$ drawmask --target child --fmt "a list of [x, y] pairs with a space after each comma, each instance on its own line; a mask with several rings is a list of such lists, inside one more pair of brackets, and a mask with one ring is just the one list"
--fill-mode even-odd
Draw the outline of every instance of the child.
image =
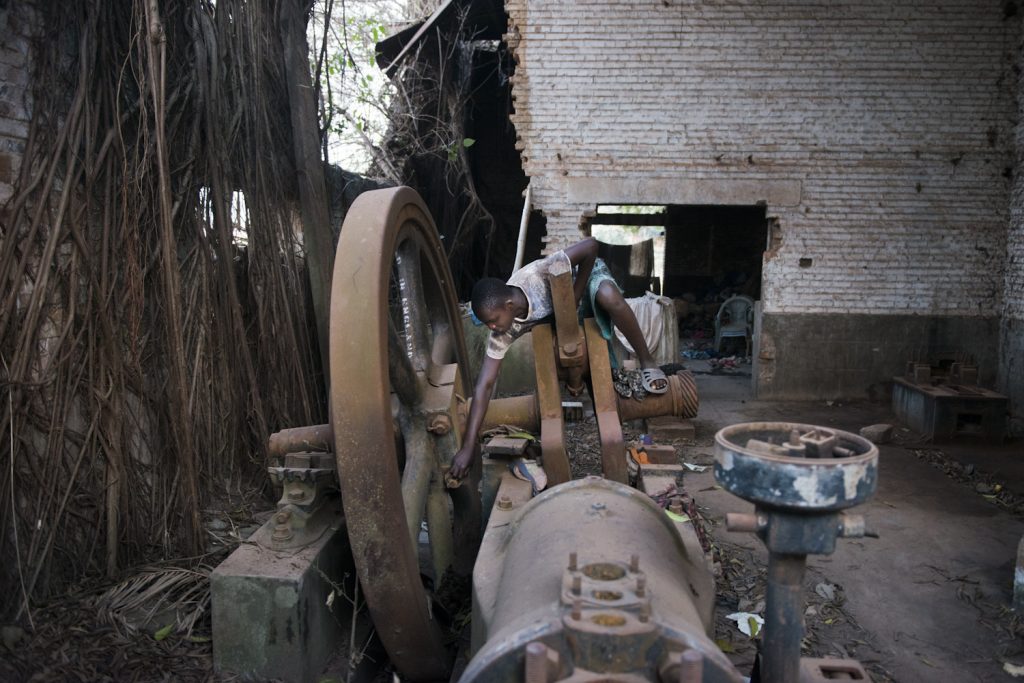
[[584, 317], [594, 316], [605, 339], [611, 339], [613, 325], [621, 331], [635, 351], [641, 366], [644, 388], [651, 393], [662, 394], [668, 389], [668, 381], [651, 354], [635, 316], [603, 261], [597, 258], [598, 242], [592, 238], [588, 238], [561, 251], [527, 265], [512, 275], [507, 283], [495, 278], [485, 278], [475, 285], [472, 295], [472, 306], [475, 314], [491, 331], [485, 356], [475, 388], [462, 446], [453, 459], [450, 475], [459, 480], [467, 474], [479, 450], [478, 436], [504, 356], [512, 342], [535, 325], [552, 315], [553, 309], [547, 277], [553, 263], [568, 261], [575, 270], [573, 286], [574, 298]]

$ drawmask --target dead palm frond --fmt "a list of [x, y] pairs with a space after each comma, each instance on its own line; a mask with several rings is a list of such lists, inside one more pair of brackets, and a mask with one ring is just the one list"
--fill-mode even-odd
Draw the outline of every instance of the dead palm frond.
[[209, 611], [211, 600], [208, 566], [195, 569], [172, 568], [146, 568], [104, 592], [89, 602], [96, 610], [99, 621], [110, 625], [126, 635], [144, 630], [166, 635], [170, 632], [191, 636], [195, 627]]

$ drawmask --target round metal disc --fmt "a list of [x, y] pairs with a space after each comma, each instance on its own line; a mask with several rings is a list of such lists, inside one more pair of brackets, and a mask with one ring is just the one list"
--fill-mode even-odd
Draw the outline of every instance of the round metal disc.
[[749, 501], [776, 508], [810, 511], [835, 511], [863, 503], [873, 494], [877, 486], [878, 448], [861, 436], [838, 430], [810, 425], [778, 422], [736, 424], [721, 430], [715, 435], [715, 477], [726, 490]]
[[[442, 444], [427, 429], [427, 418], [421, 406], [428, 379], [456, 363], [461, 371], [454, 392], [467, 396], [468, 367], [460, 317], [445, 256], [434, 225], [420, 197], [408, 187], [365, 192], [352, 204], [343, 226], [336, 254], [331, 296], [330, 333], [330, 410], [346, 524], [358, 575], [375, 627], [396, 668], [406, 677], [418, 681], [447, 678], [451, 663], [440, 625], [434, 617], [421, 575], [428, 573], [419, 563], [421, 521], [427, 516], [430, 550], [450, 553], [454, 535], [455, 552], [470, 550], [479, 532], [479, 500], [473, 500], [475, 481], [466, 483], [448, 505], [439, 466], [451, 455], [450, 439]], [[402, 467], [396, 447], [396, 425], [400, 425], [403, 447]]]

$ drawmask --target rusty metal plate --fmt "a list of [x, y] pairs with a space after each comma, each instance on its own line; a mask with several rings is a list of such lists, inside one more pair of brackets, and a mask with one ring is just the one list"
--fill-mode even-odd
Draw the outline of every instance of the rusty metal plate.
[[541, 445], [545, 472], [551, 486], [570, 481], [571, 474], [565, 446], [564, 425], [562, 417], [561, 400], [552, 335], [551, 325], [536, 325], [532, 331], [535, 354], [535, 367], [537, 383], [537, 399], [541, 421]]
[[626, 456], [621, 424], [618, 412], [618, 397], [613, 387], [608, 346], [594, 320], [589, 318], [584, 321], [584, 327], [589, 355], [591, 379], [593, 390], [594, 408], [597, 419], [602, 455], [602, 468], [605, 478], [622, 483], [628, 483]]

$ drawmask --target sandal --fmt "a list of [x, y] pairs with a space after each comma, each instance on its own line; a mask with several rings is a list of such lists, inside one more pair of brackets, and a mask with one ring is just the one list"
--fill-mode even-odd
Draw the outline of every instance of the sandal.
[[641, 370], [642, 382], [643, 387], [648, 393], [655, 394], [665, 394], [668, 388], [668, 380], [665, 374], [661, 369], [657, 368], [645, 368]]
[[531, 495], [535, 496], [547, 487], [547, 477], [543, 468], [534, 461], [522, 458], [518, 458], [508, 465], [514, 477], [524, 481], [528, 481], [531, 485]]

